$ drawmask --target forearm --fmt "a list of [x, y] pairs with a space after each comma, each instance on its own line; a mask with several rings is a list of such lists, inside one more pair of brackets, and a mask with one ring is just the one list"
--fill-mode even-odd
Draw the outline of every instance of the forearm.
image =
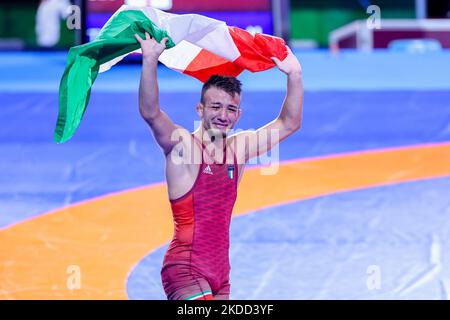
[[154, 119], [158, 115], [160, 111], [159, 104], [159, 92], [157, 80], [157, 69], [158, 63], [157, 59], [151, 58], [144, 57], [143, 56], [142, 70], [139, 91], [139, 109], [140, 113], [144, 119], [149, 120]]
[[285, 125], [293, 129], [299, 129], [301, 126], [302, 117], [303, 99], [304, 92], [302, 76], [301, 72], [294, 72], [287, 75], [287, 93], [282, 108], [280, 112], [279, 119], [283, 121]]

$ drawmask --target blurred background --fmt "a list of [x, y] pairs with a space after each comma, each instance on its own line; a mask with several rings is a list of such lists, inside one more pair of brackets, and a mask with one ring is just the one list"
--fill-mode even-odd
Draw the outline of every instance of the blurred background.
[[[259, 174], [260, 163], [249, 165], [243, 177], [232, 221], [230, 247], [232, 299], [450, 299], [450, 1], [444, 0], [226, 0], [133, 0], [126, 1], [112, 0], [20, 0], [0, 2], [0, 299], [165, 299], [160, 277], [162, 258], [174, 231], [164, 181], [164, 158], [138, 111], [138, 91], [141, 68], [139, 55], [133, 55], [97, 78], [84, 119], [74, 137], [60, 146], [52, 140], [58, 112], [59, 82], [64, 71], [69, 47], [92, 41], [109, 18], [122, 4], [149, 5], [175, 13], [197, 13], [221, 20], [254, 33], [261, 32], [285, 38], [302, 64], [305, 93], [302, 129], [284, 141], [279, 148], [280, 170], [272, 177]], [[275, 68], [256, 74], [245, 72], [238, 77], [243, 83], [242, 117], [237, 129], [255, 129], [276, 118], [285, 97], [286, 78]], [[194, 108], [199, 99], [201, 82], [160, 65], [158, 72], [161, 106], [175, 122], [193, 131], [197, 117]]]
[[[357, 20], [366, 20], [368, 16], [367, 10], [372, 4], [382, 8], [382, 19], [449, 19], [449, 0], [398, 0], [394, 1], [346, 0], [281, 0], [277, 1], [265, 0], [243, 1], [210, 1], [194, 0], [190, 1], [180, 0], [71, 0], [19, 0], [17, 1], [3, 1], [0, 5], [0, 49], [35, 49], [41, 47], [63, 49], [79, 43], [93, 40], [100, 29], [113, 13], [124, 3], [132, 5], [150, 5], [174, 13], [197, 13], [225, 21], [229, 24], [257, 32], [279, 35], [300, 45], [318, 47], [329, 47], [330, 33], [335, 30]], [[68, 29], [66, 18], [76, 12], [72, 5], [76, 5], [79, 9], [80, 30]]]

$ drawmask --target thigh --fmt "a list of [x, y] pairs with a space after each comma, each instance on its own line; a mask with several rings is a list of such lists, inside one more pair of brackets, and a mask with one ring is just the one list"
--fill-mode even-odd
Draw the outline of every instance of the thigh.
[[171, 274], [170, 278], [166, 272], [163, 276], [163, 286], [168, 300], [203, 300], [212, 298], [212, 291], [210, 285], [206, 279], [199, 277], [193, 275], [188, 273], [180, 273], [176, 275]]
[[175, 295], [177, 296], [177, 300], [212, 300], [213, 296], [212, 295], [212, 291], [209, 284], [205, 279], [199, 278], [194, 278], [188, 285], [178, 289]]
[[228, 283], [224, 285], [214, 294], [214, 300], [229, 300], [230, 292], [230, 284]]

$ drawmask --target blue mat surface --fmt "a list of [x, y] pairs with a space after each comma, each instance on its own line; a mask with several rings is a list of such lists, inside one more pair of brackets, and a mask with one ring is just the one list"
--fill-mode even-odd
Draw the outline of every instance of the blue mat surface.
[[[233, 219], [231, 230], [232, 298], [237, 299], [393, 299], [446, 299], [450, 298], [449, 249], [449, 177], [355, 191], [274, 207]], [[4, 228], [49, 211], [84, 200], [157, 182], [164, 181], [164, 159], [147, 126], [137, 112], [140, 65], [119, 65], [100, 76], [94, 86], [90, 103], [80, 127], [73, 139], [62, 145], [53, 143], [53, 132], [57, 117], [59, 81], [65, 66], [66, 53], [0, 53], [0, 228]], [[279, 148], [280, 161], [350, 152], [450, 141], [450, 51], [419, 55], [378, 51], [371, 53], [344, 51], [337, 56], [321, 50], [296, 52], [302, 63], [306, 90], [302, 130], [285, 140]], [[285, 76], [273, 69], [259, 74], [244, 73], [240, 78], [244, 82], [243, 115], [238, 128], [257, 128], [276, 118], [284, 98]], [[162, 108], [179, 124], [194, 131], [197, 116], [193, 108], [199, 99], [201, 83], [160, 66], [159, 71]], [[131, 299], [163, 299], [159, 271], [165, 246], [146, 256], [131, 272], [127, 287]], [[368, 268], [375, 265], [381, 272], [381, 289], [367, 289]], [[442, 252], [438, 265], [430, 260], [430, 252]]]

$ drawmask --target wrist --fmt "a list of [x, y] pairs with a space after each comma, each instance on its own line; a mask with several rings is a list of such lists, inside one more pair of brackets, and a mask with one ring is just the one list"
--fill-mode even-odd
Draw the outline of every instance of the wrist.
[[300, 70], [294, 70], [296, 71], [292, 71], [288, 73], [287, 72], [287, 76], [290, 78], [301, 78], [302, 76], [302, 71]]
[[157, 64], [158, 62], [158, 58], [160, 57], [153, 55], [143, 55], [143, 61], [146, 63], [152, 63]]

